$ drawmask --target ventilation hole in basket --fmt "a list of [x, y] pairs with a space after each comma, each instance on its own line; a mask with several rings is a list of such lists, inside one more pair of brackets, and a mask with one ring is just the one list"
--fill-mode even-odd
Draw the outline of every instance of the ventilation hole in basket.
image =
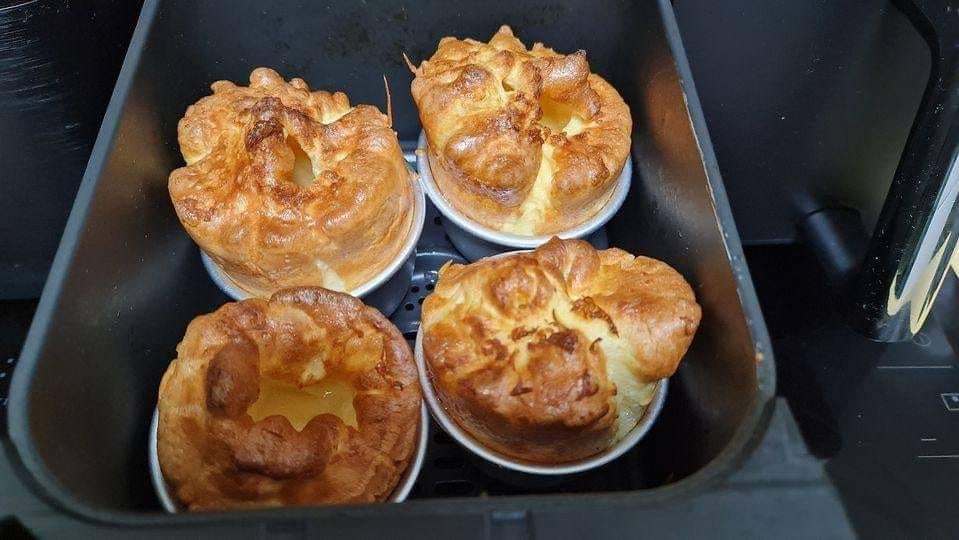
[[452, 243], [448, 234], [444, 234], [444, 238], [446, 242]]
[[446, 432], [442, 431], [436, 431], [433, 435], [433, 441], [437, 444], [451, 444], [455, 442]]
[[434, 495], [441, 496], [463, 496], [468, 495], [474, 492], [475, 486], [470, 482], [462, 480], [452, 480], [450, 481], [442, 481], [434, 484]]
[[427, 283], [425, 286], [425, 288], [429, 291], [433, 291], [435, 287], [435, 284], [433, 283]]
[[407, 303], [406, 305], [405, 303], [404, 309], [407, 311], [411, 311], [413, 310], [415, 306], [411, 303]]
[[415, 294], [419, 292], [419, 287], [414, 285], [414, 286], [411, 287], [410, 291]]
[[442, 220], [440, 216], [435, 216], [433, 220], [433, 223], [437, 226], [441, 226], [442, 224]]
[[465, 462], [461, 456], [446, 456], [438, 458], [433, 461], [435, 467], [441, 469], [457, 469], [462, 468]]

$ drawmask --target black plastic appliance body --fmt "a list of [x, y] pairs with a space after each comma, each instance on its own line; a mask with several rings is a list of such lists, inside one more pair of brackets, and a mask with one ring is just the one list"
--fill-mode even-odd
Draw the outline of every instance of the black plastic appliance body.
[[[518, 3], [497, 0], [474, 4], [369, 2], [202, 2], [147, 0], [143, 9], [10, 388], [9, 430], [22, 470], [38, 493], [67, 513], [100, 523], [128, 527], [213, 527], [261, 529], [264, 524], [310, 523], [311, 530], [410, 531], [427, 523], [434, 534], [444, 537], [504, 520], [566, 515], [568, 519], [600, 519], [609, 512], [662, 503], [703, 493], [736, 468], [763, 435], [775, 388], [774, 359], [668, 0]], [[670, 262], [692, 282], [705, 315], [691, 350], [670, 385], [670, 394], [660, 420], [639, 446], [618, 461], [567, 484], [468, 499], [434, 498], [426, 485], [404, 504], [169, 515], [162, 513], [150, 484], [146, 452], [147, 431], [160, 379], [189, 320], [227, 301], [202, 269], [198, 251], [177, 220], [167, 194], [167, 175], [182, 163], [176, 141], [176, 124], [187, 106], [208, 93], [210, 83], [223, 78], [243, 83], [255, 66], [272, 66], [288, 77], [301, 76], [314, 88], [345, 91], [354, 103], [383, 104], [382, 77], [385, 72], [393, 89], [394, 126], [402, 141], [414, 141], [420, 129], [414, 105], [406, 89], [411, 79], [401, 53], [417, 61], [428, 57], [446, 34], [487, 39], [503, 22], [511, 25], [524, 42], [542, 41], [561, 51], [588, 50], [591, 67], [616, 86], [632, 109], [634, 177], [627, 202], [607, 227], [611, 244]]]

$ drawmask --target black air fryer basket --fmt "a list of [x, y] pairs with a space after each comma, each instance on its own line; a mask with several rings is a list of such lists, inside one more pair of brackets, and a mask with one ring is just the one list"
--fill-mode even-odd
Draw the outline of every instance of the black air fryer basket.
[[[388, 2], [208, 1], [147, 0], [144, 6], [11, 386], [9, 427], [24, 478], [60, 511], [94, 524], [141, 531], [291, 532], [428, 534], [433, 537], [488, 534], [536, 525], [541, 532], [567, 524], [585, 532], [611, 514], [642, 506], [666, 504], [705, 492], [738, 466], [763, 434], [774, 394], [774, 359], [668, 0], [535, 2]], [[634, 114], [632, 189], [623, 207], [606, 228], [611, 245], [669, 262], [690, 281], [704, 310], [701, 327], [678, 372], [672, 377], [664, 411], [648, 435], [630, 452], [606, 466], [571, 478], [535, 482], [506, 474], [480, 462], [433, 425], [425, 465], [410, 499], [404, 503], [172, 515], [163, 513], [150, 482], [146, 440], [160, 380], [190, 319], [228, 301], [204, 272], [197, 248], [178, 223], [167, 192], [167, 174], [181, 164], [175, 128], [186, 107], [209, 92], [209, 84], [222, 78], [244, 84], [254, 67], [271, 66], [286, 77], [301, 76], [313, 88], [345, 91], [353, 102], [385, 106], [382, 78], [385, 73], [392, 87], [394, 125], [406, 150], [413, 150], [420, 128], [402, 52], [416, 62], [429, 57], [443, 35], [488, 39], [501, 24], [509, 24], [524, 43], [541, 41], [563, 53], [585, 48], [592, 68], [618, 88]], [[438, 263], [455, 255], [432, 208], [418, 250], [414, 287], [393, 319], [405, 331], [415, 330], [420, 297], [428, 293]]]

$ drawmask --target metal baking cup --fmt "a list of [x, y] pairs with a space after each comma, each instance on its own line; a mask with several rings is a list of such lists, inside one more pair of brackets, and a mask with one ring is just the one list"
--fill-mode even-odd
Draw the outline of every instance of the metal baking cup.
[[421, 326], [416, 338], [414, 353], [423, 394], [433, 416], [443, 429], [459, 443], [475, 454], [484, 459], [505, 468], [525, 473], [541, 475], [563, 475], [583, 472], [603, 465], [621, 456], [638, 443], [649, 430], [662, 410], [667, 393], [668, 379], [663, 379], [658, 382], [652, 398], [635, 427], [622, 439], [598, 454], [576, 461], [550, 465], [517, 459], [489, 449], [460, 427], [454, 420], [450, 418], [434, 392], [431, 376], [425, 361], [422, 344], [422, 336], [423, 330]]
[[[424, 191], [419, 181], [413, 181], [414, 200], [411, 230], [404, 244], [394, 260], [370, 280], [348, 293], [364, 300], [365, 304], [375, 307], [387, 317], [395, 311], [402, 301], [412, 278], [416, 252], [416, 246], [423, 229], [426, 211]], [[256, 296], [243, 289], [232, 280], [226, 272], [201, 249], [200, 251], [203, 264], [214, 283], [225, 293], [235, 300], [242, 300]]]
[[[421, 407], [416, 446], [411, 460], [396, 486], [388, 501], [397, 503], [406, 500], [414, 485], [424, 461], [428, 439], [429, 416], [425, 403]], [[159, 462], [157, 445], [158, 411], [155, 409], [152, 417], [148, 442], [149, 464], [152, 482], [155, 491], [164, 509], [169, 513], [176, 513], [186, 511], [175, 500], [164, 479]]]
[[418, 142], [417, 161], [417, 171], [427, 195], [443, 216], [443, 225], [452, 244], [471, 262], [484, 257], [518, 249], [539, 247], [554, 236], [566, 239], [573, 238], [587, 239], [600, 249], [605, 248], [605, 234], [601, 227], [606, 224], [621, 207], [629, 192], [632, 176], [632, 159], [629, 155], [609, 199], [599, 212], [588, 221], [574, 228], [554, 234], [547, 235], [527, 236], [508, 233], [492, 229], [473, 220], [458, 212], [441, 193], [432, 176], [429, 161], [425, 133], [421, 132]]

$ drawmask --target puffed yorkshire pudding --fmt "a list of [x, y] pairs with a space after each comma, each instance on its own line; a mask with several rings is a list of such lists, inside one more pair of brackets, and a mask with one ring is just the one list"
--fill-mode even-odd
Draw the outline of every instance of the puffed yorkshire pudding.
[[502, 26], [488, 43], [444, 37], [432, 58], [413, 69], [412, 92], [427, 139], [430, 170], [439, 190], [458, 212], [488, 228], [526, 236], [559, 233], [587, 222], [608, 202], [629, 153], [632, 122], [629, 109], [617, 91], [598, 75], [591, 73], [584, 50], [565, 56], [536, 42], [528, 51], [507, 26]]
[[388, 117], [369, 104], [351, 107], [345, 93], [311, 92], [304, 81], [295, 77], [287, 83], [272, 69], [258, 68], [251, 73], [249, 88], [221, 80], [212, 85], [213, 94], [190, 106], [178, 126], [179, 145], [187, 166], [171, 172], [168, 188], [178, 216], [188, 233], [237, 285], [254, 295], [266, 296], [282, 287], [312, 285], [349, 292], [384, 270], [397, 256], [413, 227], [413, 179]]
[[159, 389], [157, 447], [162, 474], [178, 502], [192, 510], [381, 501], [389, 496], [411, 460], [421, 404], [421, 393], [410, 348], [401, 334], [383, 315], [349, 295], [320, 288], [290, 288], [275, 293], [269, 300], [257, 298], [225, 305], [213, 313], [197, 317], [190, 324], [173, 360], [163, 378]]
[[512, 457], [540, 463], [564, 463], [598, 454], [626, 435], [636, 424], [651, 400], [657, 381], [673, 374], [690, 344], [702, 314], [689, 284], [667, 264], [647, 257], [635, 257], [617, 248], [598, 251], [585, 241], [552, 239], [536, 250], [480, 260], [469, 265], [449, 264], [441, 270], [436, 289], [423, 303], [423, 354], [435, 392], [450, 418], [486, 447]]

